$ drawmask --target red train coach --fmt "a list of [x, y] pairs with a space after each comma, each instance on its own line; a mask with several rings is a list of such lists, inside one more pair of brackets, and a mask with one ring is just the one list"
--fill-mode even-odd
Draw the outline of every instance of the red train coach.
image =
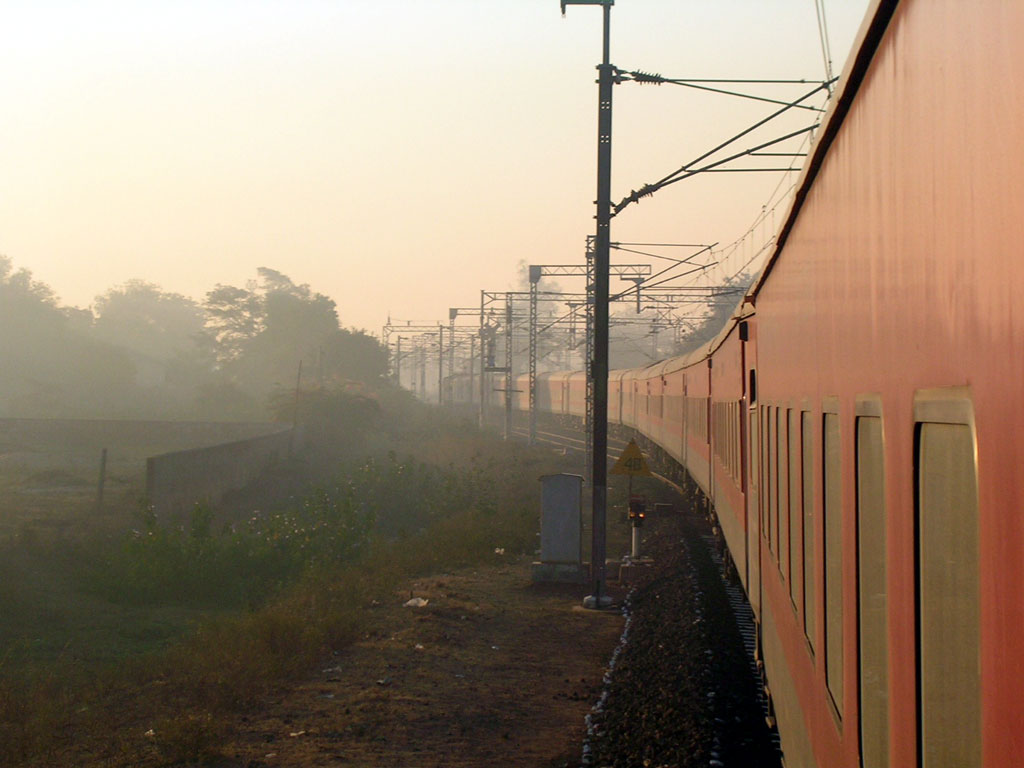
[[1017, 405], [1024, 377], [1024, 323], [1015, 305], [1024, 281], [1019, 253], [1024, 205], [1024, 101], [998, 84], [1007, 74], [1024, 75], [1024, 6], [1017, 2], [918, 2], [880, 5], [862, 34], [862, 47], [805, 174], [798, 200], [780, 235], [781, 245], [751, 294], [757, 310], [760, 444], [751, 440], [752, 457], [769, 484], [762, 514], [762, 593], [764, 653], [788, 753], [798, 765], [1024, 766], [1024, 576], [1020, 434], [1024, 421]]
[[[1024, 411], [1019, 406], [1024, 370], [1024, 314], [1017, 303], [1024, 285], [1024, 100], [1014, 85], [1024, 74], [1024, 4], [1016, 0], [875, 0], [809, 158], [769, 262], [727, 328], [703, 351], [644, 368], [611, 372], [608, 417], [648, 436], [684, 467], [710, 498], [759, 624], [760, 649], [787, 766], [823, 768], [1017, 768], [1024, 764], [1024, 458]], [[548, 397], [548, 410], [583, 416], [584, 380], [580, 371], [557, 379], [564, 395]]]
[[1024, 576], [1020, 433], [1024, 418], [1015, 406], [1024, 374], [1024, 327], [1013, 301], [1024, 285], [1019, 249], [1024, 205], [1024, 101], [998, 85], [1001, 74], [1024, 75], [1024, 6], [1007, 2], [906, 2], [876, 3], [804, 175], [775, 252], [749, 297], [757, 316], [734, 324], [703, 363], [684, 364], [686, 467], [711, 497], [759, 618], [763, 658], [788, 764], [804, 766], [1016, 766], [1024, 764], [1024, 599]]

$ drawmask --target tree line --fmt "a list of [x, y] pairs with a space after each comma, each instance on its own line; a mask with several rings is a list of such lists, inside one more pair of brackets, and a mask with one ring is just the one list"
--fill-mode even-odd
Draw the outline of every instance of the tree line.
[[372, 390], [384, 384], [388, 351], [367, 332], [341, 327], [334, 300], [304, 284], [297, 284], [277, 270], [261, 266], [244, 287], [217, 284], [200, 302], [142, 280], [130, 280], [99, 295], [90, 308], [61, 306], [53, 290], [25, 269], [16, 269], [11, 259], [0, 254], [0, 417], [196, 419], [264, 420], [284, 391], [294, 391], [301, 362], [305, 386]]

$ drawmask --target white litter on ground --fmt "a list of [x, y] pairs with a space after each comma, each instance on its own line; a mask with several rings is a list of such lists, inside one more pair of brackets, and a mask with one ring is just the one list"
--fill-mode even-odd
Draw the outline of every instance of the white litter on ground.
[[630, 609], [634, 589], [630, 590], [623, 602], [622, 613], [625, 617], [624, 627], [618, 644], [614, 650], [603, 678], [603, 689], [600, 697], [593, 707], [591, 712], [585, 717], [586, 733], [583, 743], [581, 766], [592, 766], [592, 755], [591, 740], [596, 733], [595, 717], [601, 713], [607, 700], [613, 673], [619, 657], [627, 643], [632, 621], [632, 615]]

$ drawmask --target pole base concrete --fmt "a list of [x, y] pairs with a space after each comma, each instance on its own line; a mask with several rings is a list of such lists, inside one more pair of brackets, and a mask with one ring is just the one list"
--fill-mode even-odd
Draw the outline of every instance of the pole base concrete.
[[599, 599], [596, 595], [589, 595], [583, 599], [583, 607], [587, 609], [596, 610], [603, 610], [611, 608], [614, 604], [614, 601], [612, 597], [608, 595], [601, 595]]

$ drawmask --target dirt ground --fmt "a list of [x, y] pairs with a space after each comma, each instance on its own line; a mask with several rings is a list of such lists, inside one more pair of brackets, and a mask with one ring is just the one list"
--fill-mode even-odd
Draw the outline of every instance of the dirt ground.
[[[285, 694], [268, 701], [230, 727], [231, 738], [220, 751], [235, 764], [244, 766], [449, 767], [578, 765], [585, 717], [600, 693], [603, 672], [623, 629], [621, 613], [582, 610], [585, 587], [531, 584], [528, 559], [518, 559], [498, 566], [451, 573], [416, 581], [387, 604], [371, 606], [369, 627], [361, 641], [342, 651]], [[404, 607], [412, 596], [428, 601], [423, 607]]]

